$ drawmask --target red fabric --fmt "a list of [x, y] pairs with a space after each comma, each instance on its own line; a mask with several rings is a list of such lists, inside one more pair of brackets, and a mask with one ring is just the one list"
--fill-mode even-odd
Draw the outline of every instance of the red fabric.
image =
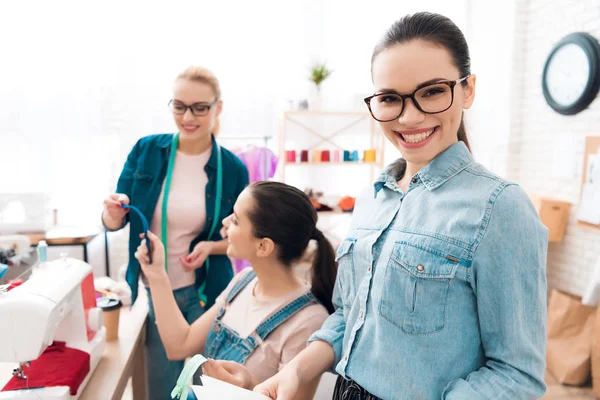
[[29, 384], [29, 388], [35, 388], [65, 386], [69, 386], [71, 395], [76, 395], [81, 384], [90, 371], [90, 355], [83, 351], [66, 347], [64, 342], [53, 342], [39, 358], [31, 362], [30, 367], [25, 369], [25, 375], [29, 377], [28, 382], [24, 379], [19, 379], [14, 377], [3, 387], [2, 391], [25, 389]]

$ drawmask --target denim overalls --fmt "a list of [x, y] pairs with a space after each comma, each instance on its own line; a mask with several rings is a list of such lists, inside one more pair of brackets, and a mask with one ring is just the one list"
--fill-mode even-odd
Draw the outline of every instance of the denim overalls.
[[228, 295], [225, 303], [220, 310], [207, 337], [205, 349], [205, 357], [217, 360], [228, 360], [243, 364], [258, 346], [262, 342], [266, 339], [271, 332], [284, 323], [302, 309], [312, 304], [316, 304], [317, 301], [313, 294], [309, 292], [301, 296], [289, 303], [269, 317], [258, 326], [255, 331], [245, 338], [241, 338], [235, 331], [223, 324], [222, 319], [228, 307], [234, 299], [256, 276], [255, 271], [250, 271], [236, 283]]
[[[247, 338], [242, 338], [233, 330], [225, 325], [221, 320], [225, 314], [226, 310], [234, 299], [256, 276], [255, 272], [251, 270], [236, 283], [228, 295], [215, 320], [207, 337], [204, 357], [219, 360], [233, 361], [243, 365], [249, 357], [258, 346], [262, 342], [266, 339], [271, 332], [284, 323], [298, 312], [309, 305], [316, 304], [317, 300], [311, 292], [306, 293], [289, 303], [266, 319]], [[197, 400], [192, 390], [188, 392], [187, 400]]]

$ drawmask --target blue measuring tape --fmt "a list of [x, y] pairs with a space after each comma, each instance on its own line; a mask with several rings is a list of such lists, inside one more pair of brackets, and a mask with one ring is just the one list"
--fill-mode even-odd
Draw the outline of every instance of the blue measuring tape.
[[143, 228], [147, 249], [148, 249], [149, 263], [152, 264], [152, 254], [151, 243], [147, 233], [149, 230], [149, 224], [146, 218], [142, 212], [137, 207], [130, 205], [125, 204], [121, 204], [122, 209], [128, 209], [132, 210], [137, 214], [141, 221]]

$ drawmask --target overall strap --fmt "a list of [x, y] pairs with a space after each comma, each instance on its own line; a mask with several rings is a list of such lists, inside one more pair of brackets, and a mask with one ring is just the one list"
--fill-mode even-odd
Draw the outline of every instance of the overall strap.
[[256, 277], [256, 273], [252, 270], [251, 270], [243, 276], [234, 286], [231, 290], [226, 299], [226, 304], [230, 304], [237, 295]]
[[226, 308], [231, 302], [256, 276], [255, 271], [251, 270], [243, 276], [233, 287], [229, 293], [226, 299], [225, 303], [218, 312], [217, 319], [220, 320], [223, 316], [225, 314]]
[[310, 291], [289, 303], [267, 319], [258, 326], [255, 332], [260, 339], [264, 341], [272, 331], [284, 323], [298, 312], [311, 304], [317, 304], [317, 301], [314, 295]]

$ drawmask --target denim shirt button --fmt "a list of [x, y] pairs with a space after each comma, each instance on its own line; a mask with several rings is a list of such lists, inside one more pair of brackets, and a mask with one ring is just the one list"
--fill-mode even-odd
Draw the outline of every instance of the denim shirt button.
[[412, 183], [415, 184], [418, 182], [418, 177], [417, 179], [416, 177], [412, 179]]
[[420, 263], [417, 267], [417, 269], [420, 273], [421, 272], [426, 268], [422, 265]]
[[368, 272], [372, 272], [371, 271], [372, 268], [370, 264], [368, 267]]
[[221, 329], [219, 325], [215, 325], [214, 330], [215, 333], [219, 333]]
[[363, 313], [361, 310], [360, 315], [361, 320], [362, 319], [364, 314]]

